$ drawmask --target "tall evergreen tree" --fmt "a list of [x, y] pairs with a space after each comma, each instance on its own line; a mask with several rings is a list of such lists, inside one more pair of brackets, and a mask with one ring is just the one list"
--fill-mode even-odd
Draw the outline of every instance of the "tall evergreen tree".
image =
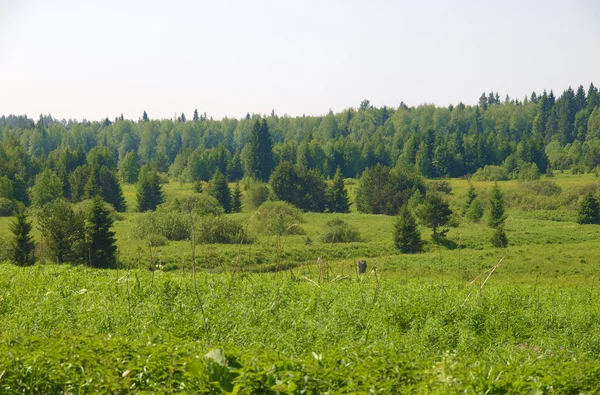
[[198, 111], [199, 110], [195, 109], [193, 115], [193, 121], [196, 122], [200, 120], [199, 116]]
[[226, 212], [227, 213], [231, 212], [231, 193], [226, 180], [225, 176], [218, 169], [213, 176], [210, 181], [210, 185], [209, 194], [217, 199]]
[[82, 260], [84, 255], [84, 249], [82, 248], [85, 238], [85, 226], [83, 216], [75, 213], [68, 202], [62, 200], [55, 200], [42, 208], [38, 215], [38, 224], [47, 251], [53, 262], [61, 263], [68, 262], [78, 262]]
[[240, 153], [235, 153], [231, 160], [227, 164], [226, 171], [228, 180], [232, 182], [238, 181], [243, 178], [244, 172]]
[[11, 225], [10, 229], [14, 236], [12, 246], [12, 258], [15, 263], [20, 266], [25, 266], [33, 264], [34, 260], [34, 254], [35, 244], [32, 236], [31, 235], [32, 226], [30, 222], [28, 222], [25, 210], [22, 207], [17, 210], [14, 221]]
[[140, 170], [140, 174], [138, 179], [137, 192], [136, 196], [138, 205], [138, 211], [142, 212], [150, 210], [155, 210], [157, 206], [163, 202], [162, 188], [159, 181], [158, 175], [149, 166], [145, 166]]
[[578, 211], [577, 222], [580, 224], [600, 224], [600, 204], [598, 200], [591, 194], [593, 193], [588, 193], [582, 200], [579, 207]]
[[116, 262], [116, 245], [115, 232], [111, 231], [113, 221], [108, 210], [106, 208], [104, 202], [100, 196], [96, 196], [93, 200], [93, 204], [87, 220], [86, 229], [86, 235], [89, 251], [89, 263], [92, 267], [101, 268], [107, 268], [114, 267]]
[[149, 118], [147, 113], [144, 109], [142, 117], [142, 121], [145, 122], [149, 121]]
[[341, 172], [341, 170], [338, 166], [333, 179], [333, 184], [327, 190], [327, 208], [329, 212], [348, 213], [350, 205], [348, 194], [345, 188], [344, 179]]
[[250, 151], [247, 159], [249, 162], [247, 168], [253, 173], [248, 175], [265, 182], [268, 181], [273, 169], [273, 164], [272, 139], [268, 127], [266, 119], [256, 120], [251, 131], [249, 143]]
[[423, 244], [417, 223], [407, 204], [402, 206], [394, 224], [394, 245], [403, 253], [417, 253], [422, 251]]
[[231, 212], [232, 212], [236, 213], [241, 212], [242, 206], [242, 196], [239, 182], [237, 182], [235, 186], [235, 188], [232, 195]]
[[448, 203], [439, 193], [428, 191], [425, 198], [423, 205], [419, 206], [417, 213], [423, 224], [431, 228], [433, 233], [433, 239], [437, 242], [439, 239], [438, 228], [447, 225], [450, 219], [452, 212]]
[[501, 190], [497, 182], [496, 182], [492, 188], [491, 192], [489, 211], [488, 225], [493, 228], [497, 228], [502, 225], [506, 219], [504, 198]]

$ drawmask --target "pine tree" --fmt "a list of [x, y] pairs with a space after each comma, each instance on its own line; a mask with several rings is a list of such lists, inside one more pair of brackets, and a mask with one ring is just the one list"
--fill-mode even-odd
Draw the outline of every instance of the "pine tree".
[[38, 215], [38, 224], [47, 250], [52, 262], [62, 263], [65, 262], [80, 262], [83, 258], [83, 251], [82, 247], [85, 237], [85, 226], [83, 216], [75, 213], [68, 202], [61, 200], [55, 200], [42, 208]]
[[210, 187], [209, 194], [217, 199], [226, 212], [227, 213], [231, 212], [232, 207], [231, 200], [231, 193], [224, 175], [217, 169], [210, 181]]
[[401, 209], [398, 216], [394, 224], [394, 245], [403, 253], [417, 253], [422, 251], [423, 242], [422, 242], [420, 233], [416, 221], [407, 204], [404, 204]]
[[251, 172], [250, 176], [262, 181], [267, 182], [273, 169], [273, 164], [272, 139], [268, 129], [266, 118], [261, 120], [256, 120], [252, 129], [249, 143], [250, 151], [247, 159], [249, 163], [246, 166]]
[[[433, 234], [433, 238], [436, 242], [439, 240], [440, 234], [438, 234], [438, 228], [447, 224], [450, 220], [452, 213], [448, 203], [445, 201], [439, 193], [431, 192], [427, 192], [424, 202], [418, 209], [418, 215], [424, 224], [432, 229]], [[441, 235], [443, 238], [443, 233]]]
[[465, 207], [464, 212], [466, 212], [477, 197], [478, 195], [473, 185], [469, 179], [468, 186], [469, 186], [467, 192], [467, 199], [465, 203]]
[[114, 267], [116, 262], [116, 246], [115, 233], [109, 229], [113, 226], [113, 221], [108, 210], [106, 209], [105, 204], [101, 197], [97, 196], [93, 199], [93, 204], [87, 220], [86, 229], [86, 238], [88, 243], [89, 253], [89, 263], [92, 267], [101, 268], [107, 268]]
[[593, 193], [588, 193], [582, 200], [579, 207], [577, 221], [580, 224], [600, 224], [600, 204], [598, 200], [591, 194]]
[[199, 110], [195, 109], [193, 115], [193, 121], [196, 122], [200, 120], [199, 116], [198, 111]]
[[229, 161], [226, 168], [227, 176], [228, 180], [232, 182], [238, 181], [243, 178], [244, 172], [240, 153], [235, 153], [233, 157]]
[[10, 228], [10, 229], [14, 236], [12, 247], [12, 258], [15, 263], [20, 266], [25, 266], [33, 264], [34, 260], [34, 252], [35, 244], [31, 233], [32, 227], [31, 223], [27, 221], [27, 216], [23, 207], [16, 211], [15, 219]]
[[162, 188], [159, 181], [158, 175], [148, 166], [144, 166], [140, 171], [140, 174], [138, 179], [137, 194], [136, 194], [138, 206], [138, 210], [142, 212], [150, 210], [155, 210], [157, 206], [163, 202]]
[[144, 109], [142, 117], [142, 121], [145, 122], [149, 121], [149, 118], [146, 111]]
[[490, 203], [488, 225], [493, 228], [497, 228], [503, 224], [506, 219], [504, 204], [504, 198], [500, 188], [497, 181], [492, 188], [491, 195], [489, 203]]
[[235, 213], [241, 212], [242, 207], [242, 203], [241, 200], [242, 196], [239, 182], [237, 182], [233, 193], [232, 196], [231, 211]]
[[333, 179], [333, 185], [327, 189], [327, 207], [329, 212], [348, 213], [350, 204], [348, 194], [346, 190], [345, 191], [344, 179], [341, 172], [341, 170], [338, 166]]

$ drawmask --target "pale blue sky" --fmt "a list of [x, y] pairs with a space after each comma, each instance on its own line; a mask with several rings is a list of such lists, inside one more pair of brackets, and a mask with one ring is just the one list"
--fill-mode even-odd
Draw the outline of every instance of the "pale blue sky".
[[553, 89], [558, 93], [569, 86], [600, 84], [600, 2], [595, 0], [553, 1], [294, 1], [166, 1], [0, 0], [0, 114], [25, 113], [34, 117], [47, 112], [58, 118], [98, 119], [120, 115], [137, 120], [145, 108], [151, 118], [171, 118], [182, 111], [190, 119], [194, 108], [213, 117], [241, 117], [248, 113], [309, 114], [316, 115], [358, 106], [365, 97], [373, 104], [397, 107], [402, 100], [410, 106], [426, 102], [444, 106], [450, 103], [476, 103], [481, 93], [492, 90], [522, 98], [534, 90]]

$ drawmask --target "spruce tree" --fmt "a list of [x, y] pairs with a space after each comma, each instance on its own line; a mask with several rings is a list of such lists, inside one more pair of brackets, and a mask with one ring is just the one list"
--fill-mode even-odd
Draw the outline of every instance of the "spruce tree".
[[231, 160], [227, 164], [226, 173], [227, 171], [227, 177], [229, 181], [233, 182], [238, 181], [243, 178], [244, 172], [240, 153], [235, 153]]
[[148, 166], [144, 166], [140, 171], [137, 188], [137, 194], [136, 194], [138, 206], [138, 211], [142, 212], [150, 210], [155, 210], [157, 206], [163, 202], [162, 188], [159, 182], [158, 175]]
[[235, 213], [241, 212], [242, 207], [242, 203], [241, 200], [242, 196], [239, 182], [237, 182], [233, 193], [232, 196], [231, 211]]
[[504, 230], [504, 225], [502, 224], [495, 229], [493, 234], [491, 238], [491, 242], [494, 247], [499, 248], [506, 248], [508, 245], [508, 240], [506, 234]]
[[246, 167], [251, 171], [250, 175], [261, 181], [266, 182], [268, 181], [273, 169], [273, 155], [272, 148], [273, 144], [271, 136], [269, 132], [266, 119], [256, 120], [251, 131], [249, 144], [250, 150], [247, 160], [249, 162]]
[[478, 195], [475, 189], [470, 180], [469, 179], [468, 186], [469, 186], [467, 192], [467, 198], [465, 206], [465, 212], [467, 211], [473, 202], [474, 202]]
[[12, 247], [12, 258], [15, 263], [20, 266], [25, 266], [33, 264], [34, 260], [34, 252], [35, 244], [31, 233], [32, 227], [31, 223], [27, 221], [27, 217], [24, 208], [20, 207], [16, 212], [15, 219], [10, 228], [10, 229], [14, 236]]
[[350, 205], [347, 191], [345, 189], [344, 179], [341, 172], [341, 170], [338, 166], [333, 179], [333, 185], [328, 188], [327, 193], [327, 207], [329, 212], [348, 213]]
[[142, 121], [145, 122], [149, 121], [149, 118], [146, 111], [144, 109], [142, 117]]
[[407, 204], [402, 206], [394, 224], [394, 245], [403, 253], [417, 253], [422, 251], [423, 244], [417, 223]]
[[[441, 226], [447, 225], [450, 219], [452, 212], [447, 201], [445, 201], [439, 193], [428, 191], [423, 204], [418, 209], [418, 215], [423, 223], [424, 224], [432, 229], [433, 237], [434, 241], [438, 242], [439, 240], [440, 234], [438, 234], [438, 228]], [[445, 231], [441, 235], [443, 238]]]
[[199, 116], [198, 111], [199, 110], [195, 109], [193, 115], [193, 121], [196, 122], [200, 120]]
[[593, 193], [588, 193], [582, 200], [579, 207], [577, 221], [580, 224], [600, 224], [600, 205], [598, 200], [591, 194]]
[[108, 210], [106, 209], [105, 204], [101, 197], [97, 196], [93, 198], [93, 204], [87, 220], [86, 229], [86, 238], [88, 243], [89, 253], [89, 263], [92, 267], [101, 268], [107, 268], [114, 267], [116, 262], [116, 248], [115, 232], [110, 230], [113, 224], [113, 221]]
[[231, 200], [231, 193], [224, 175], [217, 169], [210, 181], [210, 187], [209, 194], [217, 199], [226, 212], [227, 213], [231, 212], [232, 207]]
[[506, 219], [504, 204], [504, 198], [500, 188], [497, 181], [492, 188], [491, 195], [489, 203], [490, 203], [488, 225], [493, 228], [497, 228], [502, 225]]

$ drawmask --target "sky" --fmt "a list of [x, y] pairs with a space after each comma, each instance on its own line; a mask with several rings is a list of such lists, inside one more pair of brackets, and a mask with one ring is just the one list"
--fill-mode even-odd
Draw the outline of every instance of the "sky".
[[318, 115], [357, 106], [366, 98], [374, 105], [397, 107], [401, 101], [412, 107], [429, 102], [443, 107], [453, 103], [476, 104], [482, 92], [492, 91], [522, 99], [533, 91], [552, 90], [558, 95], [569, 86], [600, 86], [600, 0], [546, 1], [466, 1], [242, 0], [229, 1], [25, 0], [0, 0], [0, 114], [25, 114], [36, 119], [41, 112], [61, 119], [98, 120], [123, 114], [126, 119], [138, 120], [145, 109], [151, 118], [171, 118], [184, 112], [189, 119], [195, 109], [216, 119], [224, 117], [242, 118], [247, 113], [290, 115]]

